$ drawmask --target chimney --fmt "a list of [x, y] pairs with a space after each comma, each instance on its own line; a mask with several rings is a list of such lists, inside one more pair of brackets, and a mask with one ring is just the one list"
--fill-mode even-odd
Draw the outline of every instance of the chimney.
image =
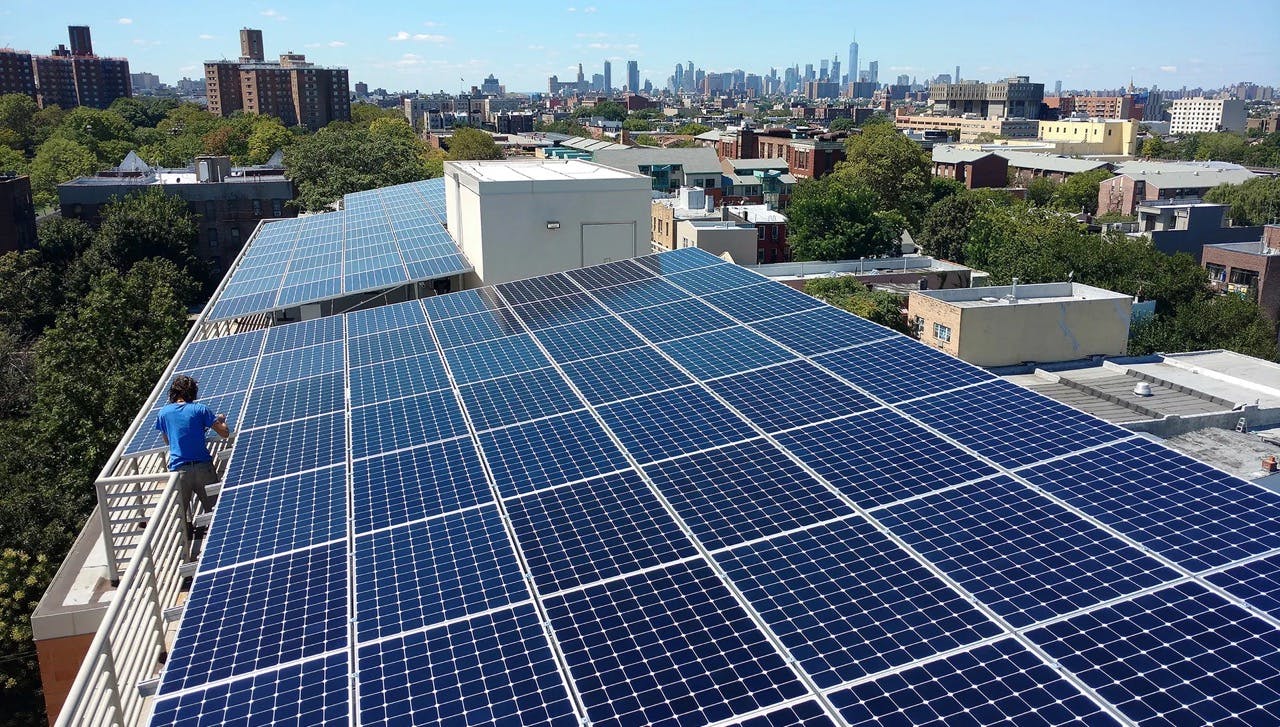
[[1280, 251], [1280, 224], [1269, 224], [1264, 227], [1262, 240], [1264, 247], [1274, 250]]

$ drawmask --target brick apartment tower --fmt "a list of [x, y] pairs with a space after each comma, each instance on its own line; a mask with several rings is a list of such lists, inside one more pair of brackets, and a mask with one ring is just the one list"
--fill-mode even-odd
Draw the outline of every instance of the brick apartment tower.
[[349, 82], [347, 69], [320, 67], [306, 61], [304, 54], [281, 54], [279, 62], [266, 62], [261, 30], [244, 28], [240, 32], [242, 54], [238, 62], [226, 61], [210, 61], [205, 63], [205, 77], [209, 111], [225, 118], [236, 111], [273, 116], [280, 119], [286, 126], [303, 125], [313, 129], [319, 128], [334, 120], [350, 120]]

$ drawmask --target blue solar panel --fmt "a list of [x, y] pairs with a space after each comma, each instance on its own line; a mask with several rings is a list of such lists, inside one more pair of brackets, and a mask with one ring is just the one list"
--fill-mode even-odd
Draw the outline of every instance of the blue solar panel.
[[609, 311], [597, 303], [584, 293], [578, 293], [516, 306], [514, 310], [531, 330], [538, 330], [588, 320], [602, 316], [609, 315]]
[[751, 437], [755, 433], [748, 425], [701, 388], [687, 387], [599, 407], [599, 414], [628, 451], [640, 463], [655, 461]]
[[336, 543], [200, 575], [185, 608], [182, 626], [166, 664], [160, 688], [161, 695], [332, 651], [347, 645], [347, 554], [345, 543]]
[[680, 339], [662, 344], [658, 347], [700, 380], [728, 375], [785, 361], [795, 358], [792, 354], [743, 326], [730, 328]]
[[1114, 725], [1119, 724], [1097, 704], [1014, 639], [1005, 639], [831, 693], [829, 697], [847, 723], [859, 727], [881, 727], [885, 725], [912, 725], [924, 727], [950, 727], [954, 725], [1031, 725], [1056, 726], [1079, 725]]
[[632, 470], [572, 485], [545, 490], [509, 501], [507, 507], [519, 543], [535, 583], [543, 595], [625, 574], [674, 560], [696, 556], [698, 552], [646, 485]]
[[878, 520], [1017, 628], [1025, 626], [1176, 579], [1180, 574], [1008, 477], [1001, 476], [877, 511]]
[[265, 336], [265, 332], [260, 330], [203, 341], [194, 342], [188, 345], [178, 362], [178, 368], [190, 369], [215, 364], [221, 364], [239, 359], [258, 356]]
[[788, 287], [763, 282], [759, 284], [708, 295], [703, 300], [742, 322], [751, 322], [820, 307], [822, 303], [815, 298]]
[[484, 503], [492, 499], [484, 471], [472, 440], [468, 438], [458, 438], [357, 461], [352, 466], [354, 525], [357, 533], [399, 524]]
[[756, 322], [751, 327], [801, 354], [810, 356], [900, 335], [878, 325], [849, 313], [827, 306], [820, 308]]
[[1027, 480], [1154, 551], [1196, 572], [1280, 548], [1280, 495], [1238, 479], [1154, 443], [1138, 438], [1029, 468], [1021, 473]]
[[512, 305], [516, 305], [533, 301], [539, 301], [580, 292], [580, 288], [568, 277], [556, 274], [503, 283], [496, 286], [498, 292]]
[[150, 723], [151, 727], [199, 727], [205, 725], [219, 725], [223, 727], [301, 727], [324, 724], [347, 724], [351, 707], [348, 702], [349, 672], [346, 652], [341, 652], [294, 664], [275, 670], [158, 700]]
[[737, 265], [725, 264], [692, 271], [672, 273], [665, 277], [668, 281], [695, 295], [704, 295], [766, 282], [767, 278]]
[[692, 247], [664, 253], [635, 258], [634, 262], [657, 274], [663, 275], [717, 265], [725, 265], [725, 261], [705, 251]]
[[590, 294], [611, 311], [622, 312], [661, 305], [675, 301], [690, 298], [689, 294], [657, 277], [593, 290]]
[[453, 390], [442, 390], [351, 410], [352, 458], [360, 458], [455, 437], [466, 432], [466, 425], [454, 394]]
[[525, 330], [516, 316], [510, 309], [496, 309], [478, 313], [434, 321], [432, 326], [441, 347], [446, 348], [477, 343], [521, 333]]
[[692, 381], [687, 375], [656, 351], [648, 348], [639, 348], [563, 365], [564, 373], [590, 403], [600, 404], [687, 384]]
[[[247, 391], [252, 381], [257, 362], [257, 358], [246, 358], [217, 365], [213, 365], [197, 368], [177, 367], [174, 375], [189, 375], [199, 383], [198, 391], [202, 399], [238, 392]], [[167, 385], [161, 392], [160, 402], [167, 401]], [[172, 376], [166, 383], [172, 382]]]
[[853, 518], [725, 551], [715, 557], [815, 683], [825, 688], [1001, 634], [1003, 630], [864, 519]]
[[1206, 576], [1207, 580], [1246, 602], [1253, 607], [1267, 613], [1276, 618], [1280, 618], [1280, 555], [1274, 555], [1269, 557], [1239, 565], [1221, 572]]
[[708, 387], [764, 431], [773, 432], [829, 419], [877, 407], [877, 402], [805, 361], [794, 361], [708, 382]]
[[507, 307], [505, 302], [496, 294], [493, 288], [479, 288], [425, 298], [421, 302], [429, 318], [433, 321]]
[[733, 326], [734, 321], [694, 298], [656, 307], [640, 309], [620, 314], [623, 319], [650, 341], [659, 342]]
[[609, 438], [604, 428], [588, 413], [580, 411], [511, 427], [481, 433], [478, 438], [500, 494], [505, 497], [578, 480], [622, 469], [628, 466], [627, 460]]
[[841, 502], [837, 496], [765, 440], [755, 439], [730, 446], [645, 466], [644, 470], [706, 548], [713, 550], [852, 514], [853, 510]]
[[360, 647], [358, 665], [360, 679], [359, 716], [361, 725], [392, 727], [408, 724], [455, 724], [570, 725], [578, 721], [537, 612], [528, 604]]
[[546, 366], [550, 363], [530, 336], [526, 334], [446, 350], [445, 356], [456, 384], [460, 385], [536, 369]]
[[879, 409], [838, 420], [809, 426], [777, 435], [778, 441], [851, 499], [863, 507], [883, 505], [897, 500], [995, 474], [996, 469], [904, 418], [888, 410]]
[[348, 362], [351, 367], [367, 365], [436, 351], [430, 328], [424, 324], [382, 332], [348, 339]]
[[341, 371], [343, 367], [343, 346], [340, 341], [284, 351], [280, 353], [263, 356], [259, 363], [258, 372], [254, 381], [255, 385], [262, 386], [323, 374]]
[[585, 358], [641, 346], [645, 343], [620, 321], [611, 316], [538, 331], [534, 334], [547, 350], [552, 359], [559, 363], [565, 363]]
[[356, 537], [355, 571], [357, 638], [362, 642], [494, 609], [529, 598], [516, 557], [495, 506], [484, 506]]
[[208, 570], [331, 541], [346, 537], [346, 472], [344, 467], [331, 467], [259, 483], [251, 486], [230, 488], [224, 491], [217, 504], [218, 525], [212, 529], [200, 559], [201, 570]]
[[710, 723], [807, 694], [805, 687], [711, 569], [704, 564], [679, 564], [546, 599], [548, 614], [592, 724], [608, 725]]
[[1004, 466], [1015, 467], [1129, 436], [1130, 432], [1013, 384], [999, 379], [988, 383], [951, 393], [935, 395], [900, 407], [907, 413]]
[[654, 277], [653, 272], [628, 260], [623, 260], [616, 262], [568, 271], [567, 275], [583, 287], [589, 289], [598, 288], [646, 279]]
[[238, 423], [237, 429], [244, 430], [341, 410], [345, 403], [345, 389], [342, 372], [337, 372], [253, 389], [242, 419]]
[[344, 461], [346, 448], [346, 430], [344, 417], [340, 412], [248, 431], [237, 436], [236, 448], [223, 481], [228, 487], [332, 465]]
[[1218, 723], [1246, 725], [1280, 724], [1280, 630], [1195, 583], [1184, 583], [1027, 632], [1028, 637], [1136, 723], [1177, 725]]
[[901, 335], [890, 339], [829, 354], [815, 359], [818, 364], [828, 368], [874, 396], [890, 403], [916, 398], [970, 384], [995, 379], [992, 375], [951, 356], [921, 345]]
[[575, 410], [583, 407], [583, 403], [555, 369], [547, 368], [459, 387], [464, 404], [471, 418], [472, 425], [479, 431]]
[[432, 352], [420, 355], [388, 361], [350, 369], [351, 406], [356, 407], [420, 393], [424, 393], [450, 387], [440, 354]]
[[769, 713], [731, 723], [737, 727], [835, 727], [835, 723], [831, 719], [817, 702], [811, 700], [802, 702], [796, 705], [785, 707]]
[[268, 332], [264, 353], [276, 353], [284, 350], [340, 340], [343, 336], [343, 319], [339, 316], [332, 316], [304, 322], [273, 326]]
[[427, 321], [421, 305], [418, 301], [409, 301], [401, 303], [376, 307], [347, 314], [348, 336], [352, 338], [399, 328], [423, 324]]

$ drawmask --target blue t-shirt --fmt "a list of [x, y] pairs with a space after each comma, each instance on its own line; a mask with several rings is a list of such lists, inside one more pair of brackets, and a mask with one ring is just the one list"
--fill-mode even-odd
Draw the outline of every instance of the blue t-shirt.
[[206, 447], [205, 430], [213, 424], [215, 415], [208, 407], [200, 403], [180, 402], [166, 404], [159, 412], [154, 428], [165, 435], [169, 442], [169, 452], [168, 465], [171, 471], [176, 470], [183, 465], [193, 463], [211, 461], [212, 457]]

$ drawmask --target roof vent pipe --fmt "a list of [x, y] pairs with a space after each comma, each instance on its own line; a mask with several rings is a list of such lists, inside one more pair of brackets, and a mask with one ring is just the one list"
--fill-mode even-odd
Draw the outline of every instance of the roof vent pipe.
[[1149, 397], [1153, 395], [1151, 387], [1149, 383], [1145, 381], [1138, 381], [1134, 387], [1133, 392], [1136, 396], [1145, 397]]
[[1010, 297], [1012, 302], [1016, 303], [1018, 299], [1017, 292], [1017, 287], [1019, 282], [1019, 278], [1013, 277], [1012, 282]]

